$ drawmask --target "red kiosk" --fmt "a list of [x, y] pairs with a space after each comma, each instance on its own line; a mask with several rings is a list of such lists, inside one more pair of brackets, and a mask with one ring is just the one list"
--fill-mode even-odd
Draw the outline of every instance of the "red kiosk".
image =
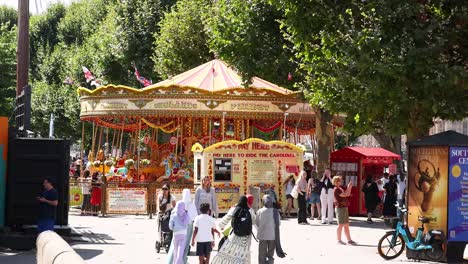
[[345, 185], [352, 181], [353, 183], [352, 196], [350, 197], [349, 214], [352, 215], [366, 215], [367, 213], [364, 206], [364, 197], [361, 191], [361, 187], [367, 175], [371, 175], [376, 180], [382, 176], [384, 172], [384, 168], [389, 166], [395, 160], [402, 158], [398, 155], [382, 148], [351, 147], [347, 147], [331, 153], [330, 156], [332, 175], [339, 175], [343, 176], [344, 184]]

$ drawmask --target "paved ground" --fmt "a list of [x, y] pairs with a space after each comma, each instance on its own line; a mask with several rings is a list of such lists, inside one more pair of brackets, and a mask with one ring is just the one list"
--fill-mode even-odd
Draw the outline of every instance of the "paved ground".
[[[81, 237], [76, 237], [72, 243], [74, 248], [89, 264], [107, 264], [132, 263], [144, 264], [165, 263], [166, 253], [157, 254], [154, 249], [155, 235], [155, 219], [150, 219], [146, 216], [111, 216], [106, 218], [86, 216], [79, 216], [77, 211], [72, 211], [69, 220], [70, 224]], [[276, 259], [275, 264], [298, 263], [296, 264], [317, 263], [350, 263], [370, 264], [383, 263], [413, 263], [405, 258], [405, 254], [396, 260], [390, 261], [383, 261], [377, 253], [376, 246], [379, 239], [384, 233], [383, 223], [379, 221], [373, 225], [366, 224], [363, 218], [352, 218], [351, 229], [352, 238], [360, 244], [356, 246], [347, 246], [337, 245], [335, 237], [336, 225], [322, 225], [317, 221], [312, 221], [310, 225], [298, 225], [296, 219], [282, 220], [281, 227], [283, 248], [288, 255], [283, 259]], [[8, 252], [0, 250], [0, 264], [22, 264], [35, 263], [35, 252]], [[253, 240], [252, 247], [252, 263], [257, 263], [257, 243]], [[189, 259], [189, 263], [198, 263], [198, 258], [192, 255]]]

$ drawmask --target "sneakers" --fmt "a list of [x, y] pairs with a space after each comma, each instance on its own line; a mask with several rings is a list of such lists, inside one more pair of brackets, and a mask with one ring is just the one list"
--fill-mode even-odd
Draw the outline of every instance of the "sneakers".
[[346, 245], [346, 243], [340, 240], [337, 242], [339, 245]]
[[347, 244], [352, 245], [357, 245], [357, 243], [355, 241], [351, 240], [347, 242], [349, 243]]
[[373, 224], [373, 221], [370, 219], [369, 218], [366, 222], [369, 224]]

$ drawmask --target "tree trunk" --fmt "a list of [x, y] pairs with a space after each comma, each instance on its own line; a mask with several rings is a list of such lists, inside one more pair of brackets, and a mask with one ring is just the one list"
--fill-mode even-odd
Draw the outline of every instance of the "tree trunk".
[[[394, 153], [400, 155], [403, 159], [401, 148], [401, 135], [397, 135], [393, 136], [386, 134], [388, 133], [380, 132], [375, 132], [371, 134], [377, 140], [381, 147]], [[403, 167], [404, 169], [403, 163], [401, 158], [397, 163], [398, 170], [400, 171], [404, 171]]]
[[324, 170], [329, 167], [330, 163], [329, 160], [331, 148], [331, 144], [333, 135], [332, 136], [333, 131], [330, 126], [330, 122], [332, 121], [332, 116], [330, 112], [324, 109], [318, 107], [314, 107], [315, 113], [316, 136], [317, 140], [317, 149], [318, 147], [317, 156], [316, 167], [319, 177], [323, 174]]

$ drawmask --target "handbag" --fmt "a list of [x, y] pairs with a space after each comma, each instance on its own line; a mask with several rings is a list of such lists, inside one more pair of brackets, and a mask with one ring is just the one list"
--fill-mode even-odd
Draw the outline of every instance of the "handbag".
[[295, 199], [299, 198], [298, 197], [298, 194], [297, 183], [293, 188], [291, 192], [291, 196]]

